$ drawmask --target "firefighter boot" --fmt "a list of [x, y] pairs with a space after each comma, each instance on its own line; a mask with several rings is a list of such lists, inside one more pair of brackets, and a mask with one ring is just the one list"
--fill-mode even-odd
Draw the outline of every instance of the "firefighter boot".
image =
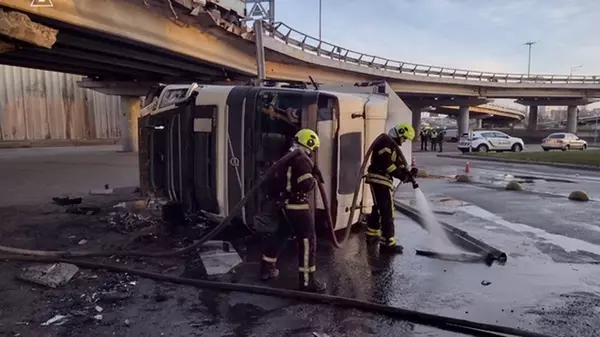
[[[306, 275], [302, 271], [299, 274], [299, 289], [300, 291], [316, 293], [325, 293], [326, 289], [326, 284], [317, 280], [315, 276], [315, 272], [311, 272]], [[308, 281], [306, 282], [307, 277]]]
[[380, 244], [380, 253], [389, 254], [402, 254], [403, 252], [403, 246], [400, 245], [396, 243], [396, 241], [394, 237], [390, 238], [384, 239], [383, 238]]
[[261, 269], [260, 274], [261, 280], [265, 281], [276, 278], [279, 276], [279, 270], [276, 266], [275, 263], [265, 262], [265, 260], [261, 261]]
[[379, 229], [375, 229], [368, 226], [367, 227], [366, 234], [366, 238], [367, 244], [375, 244], [379, 242], [381, 237], [381, 230]]

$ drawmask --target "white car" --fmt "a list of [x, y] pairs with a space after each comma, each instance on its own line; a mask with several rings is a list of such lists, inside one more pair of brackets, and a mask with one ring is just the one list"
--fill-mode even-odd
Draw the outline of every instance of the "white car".
[[469, 152], [469, 147], [473, 151], [483, 152], [494, 151], [499, 152], [506, 151], [521, 152], [524, 148], [524, 141], [520, 138], [512, 137], [502, 132], [491, 130], [481, 130], [472, 132], [472, 138], [470, 141], [467, 134], [462, 136], [458, 143], [458, 149], [464, 153]]

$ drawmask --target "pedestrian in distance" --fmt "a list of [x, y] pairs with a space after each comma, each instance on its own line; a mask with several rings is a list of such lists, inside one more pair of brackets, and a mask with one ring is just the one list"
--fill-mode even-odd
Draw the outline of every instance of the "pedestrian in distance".
[[438, 138], [438, 134], [435, 129], [431, 129], [430, 133], [431, 151], [436, 151], [437, 147], [436, 148]]
[[423, 129], [420, 132], [421, 150], [422, 151], [427, 151], [428, 139], [428, 137], [427, 130]]
[[440, 130], [438, 133], [437, 138], [437, 143], [439, 146], [439, 151], [440, 153], [443, 152], [443, 144], [445, 136], [445, 132], [444, 130]]
[[389, 138], [382, 138], [373, 145], [373, 151], [365, 180], [365, 183], [370, 185], [371, 192], [374, 202], [371, 213], [367, 218], [367, 228], [366, 235], [367, 243], [372, 244], [379, 243], [380, 253], [401, 254], [403, 250], [402, 246], [397, 244], [395, 236], [393, 193], [394, 189], [393, 178], [397, 178], [403, 183], [413, 181], [419, 171], [415, 168], [410, 170], [400, 161], [401, 154], [397, 153], [396, 145], [400, 145], [407, 140], [413, 141], [416, 133], [410, 124], [398, 124], [388, 132]]
[[315, 222], [309, 201], [309, 195], [315, 188], [317, 182], [324, 183], [320, 172], [309, 158], [320, 145], [319, 136], [311, 129], [302, 129], [296, 133], [293, 146], [289, 150], [290, 152], [299, 149], [305, 152], [308, 156], [298, 155], [289, 160], [282, 173], [278, 175], [281, 179], [275, 181], [280, 189], [279, 199], [280, 209], [287, 224], [280, 224], [276, 232], [268, 242], [261, 260], [261, 279], [265, 281], [279, 276], [279, 270], [276, 266], [277, 259], [289, 238], [294, 235], [298, 244], [299, 274], [299, 290], [304, 291], [322, 293], [326, 291], [326, 285], [318, 281], [315, 276], [316, 272], [315, 258], [316, 252], [316, 245]]

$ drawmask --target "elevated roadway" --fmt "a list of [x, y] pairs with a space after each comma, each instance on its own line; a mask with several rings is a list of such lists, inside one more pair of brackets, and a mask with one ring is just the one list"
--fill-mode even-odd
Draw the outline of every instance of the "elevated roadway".
[[[0, 19], [14, 28], [0, 32], [4, 36], [0, 56], [0, 63], [12, 65], [81, 74], [90, 77], [85, 86], [109, 93], [123, 95], [143, 95], [151, 83], [161, 82], [244, 83], [257, 75], [253, 32], [235, 28], [203, 11], [196, 16], [190, 14], [191, 8], [177, 5], [172, 9], [166, 0], [108, 0], [100, 1], [53, 0], [54, 7], [30, 7], [31, 0], [0, 0], [0, 6], [6, 10], [15, 10], [26, 15], [28, 21], [58, 30], [56, 41], [44, 46], [24, 40], [23, 36], [35, 34], [35, 30], [23, 31], [20, 24], [7, 16], [6, 11], [0, 14]], [[443, 101], [452, 101], [461, 108], [460, 118], [468, 120], [468, 106], [476, 106], [495, 98], [536, 99], [540, 98], [581, 99], [600, 97], [600, 76], [573, 76], [505, 74], [446, 68], [401, 62], [356, 52], [318, 40], [294, 30], [283, 23], [266, 26], [264, 39], [267, 79], [306, 82], [308, 75], [323, 83], [350, 83], [386, 80], [416, 111], [427, 106], [441, 106]], [[504, 112], [505, 117], [520, 120], [522, 115]]]

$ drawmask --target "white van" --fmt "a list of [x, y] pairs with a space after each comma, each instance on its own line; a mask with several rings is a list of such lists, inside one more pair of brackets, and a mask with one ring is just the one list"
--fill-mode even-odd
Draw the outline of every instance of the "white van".
[[445, 133], [444, 140], [448, 142], [458, 142], [459, 138], [458, 133], [458, 129], [445, 129], [444, 132]]

